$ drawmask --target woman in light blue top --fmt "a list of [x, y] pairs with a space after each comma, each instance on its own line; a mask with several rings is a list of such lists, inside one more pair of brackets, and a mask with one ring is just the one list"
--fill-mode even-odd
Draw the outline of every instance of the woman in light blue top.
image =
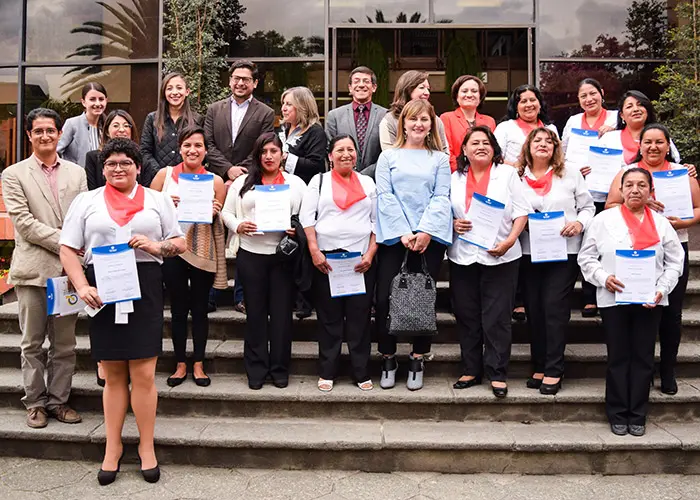
[[[452, 217], [449, 197], [450, 187], [450, 168], [448, 155], [442, 152], [435, 113], [431, 104], [424, 100], [412, 100], [404, 107], [398, 121], [398, 137], [394, 148], [385, 150], [378, 159], [376, 172], [377, 204], [376, 238], [379, 243], [376, 298], [376, 321], [379, 337], [379, 351], [384, 355], [380, 386], [385, 389], [394, 387], [397, 362], [395, 358], [397, 339], [389, 334], [387, 322], [391, 282], [400, 270], [406, 252], [408, 252], [408, 268], [417, 271], [421, 269], [421, 256], [425, 256], [429, 273], [436, 281], [447, 245], [452, 241]], [[407, 386], [410, 391], [420, 389], [423, 384], [423, 355], [430, 351], [431, 337], [414, 337], [409, 367]]]

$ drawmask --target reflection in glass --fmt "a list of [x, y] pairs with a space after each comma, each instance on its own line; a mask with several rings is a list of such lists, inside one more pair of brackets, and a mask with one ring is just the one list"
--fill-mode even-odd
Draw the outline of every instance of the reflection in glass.
[[299, 62], [292, 63], [258, 63], [259, 75], [259, 83], [254, 93], [255, 97], [274, 109], [278, 120], [281, 118], [281, 95], [284, 90], [297, 86], [306, 86], [313, 92], [316, 98], [320, 114], [324, 113], [323, 99], [324, 93], [324, 64], [312, 62], [303, 63]]
[[19, 33], [18, 29], [21, 13], [22, 0], [2, 0], [0, 3], [0, 61], [17, 63], [19, 54]]
[[21, 132], [17, 130], [17, 83], [18, 77], [17, 70], [13, 69], [0, 69], [0, 171], [6, 167], [16, 162], [15, 148], [16, 134]]
[[366, 0], [330, 0], [330, 23], [355, 23], [366, 24], [375, 23], [379, 24], [388, 23], [425, 23], [428, 18], [430, 0], [384, 0], [377, 2]]
[[436, 22], [464, 23], [479, 24], [499, 24], [532, 23], [534, 19], [534, 2], [530, 0], [433, 0], [433, 7]]

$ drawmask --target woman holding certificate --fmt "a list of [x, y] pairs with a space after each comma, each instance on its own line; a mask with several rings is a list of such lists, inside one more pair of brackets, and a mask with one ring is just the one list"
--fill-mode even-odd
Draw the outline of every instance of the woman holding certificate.
[[[655, 186], [655, 197], [648, 200], [648, 206], [666, 217], [677, 232], [685, 253], [683, 271], [676, 286], [668, 297], [669, 304], [663, 311], [659, 330], [661, 390], [664, 394], [675, 395], [678, 389], [675, 377], [675, 369], [677, 354], [681, 338], [683, 301], [687, 286], [689, 275], [688, 248], [688, 228], [700, 222], [700, 188], [695, 178], [689, 177], [687, 169], [683, 166], [670, 162], [670, 134], [665, 126], [658, 124], [650, 124], [645, 127], [640, 136], [640, 150], [635, 163], [629, 166], [644, 168], [652, 174]], [[608, 197], [607, 208], [619, 206], [622, 202], [622, 194], [619, 187], [620, 173], [613, 182]]]
[[[182, 384], [187, 377], [186, 350], [188, 315], [192, 314], [192, 337], [194, 346], [192, 376], [197, 386], [208, 387], [211, 381], [205, 372], [203, 366], [208, 336], [208, 308], [209, 290], [213, 287], [219, 289], [227, 289], [224, 227], [219, 215], [226, 196], [225, 186], [221, 177], [207, 172], [203, 164], [207, 152], [203, 129], [199, 127], [183, 128], [179, 135], [180, 154], [184, 161], [174, 167], [166, 167], [157, 173], [151, 184], [151, 189], [164, 192], [170, 196], [177, 207], [181, 200], [181, 184], [199, 186], [207, 183], [212, 187], [206, 187], [211, 195], [201, 198], [202, 211], [209, 209], [211, 223], [180, 222], [181, 227], [186, 236], [187, 250], [180, 256], [164, 259], [163, 266], [164, 281], [170, 297], [172, 320], [172, 338], [177, 366], [174, 374], [167, 379], [167, 386], [174, 387]], [[193, 220], [192, 216], [184, 218], [181, 213], [180, 220]]]
[[534, 211], [529, 216], [529, 226], [520, 236], [523, 251], [521, 281], [531, 341], [531, 355], [534, 372], [527, 382], [527, 387], [546, 395], [555, 395], [561, 387], [564, 370], [564, 353], [566, 345], [566, 331], [571, 311], [570, 298], [579, 270], [576, 259], [582, 240], [582, 233], [594, 216], [595, 208], [584, 179], [578, 169], [571, 169], [565, 166], [561, 143], [551, 129], [539, 128], [531, 131], [525, 142], [519, 163], [525, 195]]
[[[587, 137], [589, 134], [582, 134], [583, 131], [596, 132], [593, 137], [597, 138], [601, 135], [616, 128], [618, 111], [605, 109], [604, 96], [604, 91], [601, 85], [595, 78], [585, 78], [579, 83], [577, 94], [579, 104], [583, 111], [570, 117], [567, 121], [562, 134], [562, 148], [565, 155], [567, 154], [568, 146], [572, 136]], [[587, 171], [582, 172], [585, 176], [590, 169], [589, 166]]]
[[515, 168], [504, 164], [500, 147], [493, 133], [487, 127], [477, 126], [467, 133], [462, 144], [462, 154], [458, 159], [458, 170], [452, 174], [450, 195], [453, 216], [454, 240], [447, 253], [450, 263], [450, 288], [460, 341], [462, 364], [462, 375], [453, 387], [457, 389], [465, 389], [481, 383], [484, 367], [495, 397], [506, 397], [508, 391], [506, 381], [511, 348], [511, 317], [515, 296], [521, 252], [519, 237], [527, 222], [527, 216], [532, 210], [525, 196], [523, 185]]
[[624, 172], [621, 177], [622, 205], [604, 211], [596, 216], [586, 231], [578, 259], [584, 279], [597, 286], [597, 301], [600, 311], [607, 342], [606, 411], [612, 432], [618, 435], [632, 434], [639, 437], [645, 433], [650, 384], [653, 376], [655, 340], [662, 314], [661, 306], [668, 306], [668, 295], [674, 289], [683, 269], [684, 252], [677, 235], [670, 222], [647, 206], [653, 192], [652, 174], [643, 168], [634, 167]]
[[337, 374], [343, 339], [347, 341], [354, 381], [360, 389], [366, 391], [374, 388], [368, 370], [371, 346], [370, 333], [370, 310], [373, 302], [376, 267], [373, 262], [377, 247], [374, 231], [376, 212], [376, 188], [372, 178], [354, 171], [357, 159], [357, 150], [354, 139], [349, 135], [340, 135], [331, 139], [329, 147], [330, 172], [316, 175], [310, 182], [301, 206], [300, 219], [307, 236], [310, 253], [315, 267], [312, 290], [319, 326], [319, 358], [320, 376], [317, 388], [324, 392], [331, 391]]
[[[379, 350], [383, 356], [380, 386], [385, 389], [394, 387], [397, 367], [396, 354], [397, 338], [389, 334], [387, 322], [392, 281], [399, 272], [405, 257], [410, 271], [420, 271], [424, 260], [429, 273], [436, 281], [447, 245], [452, 242], [451, 208], [449, 203], [450, 183], [449, 156], [443, 152], [437, 126], [438, 120], [431, 104], [423, 99], [416, 99], [405, 104], [398, 120], [398, 134], [395, 148], [382, 151], [378, 160], [376, 172], [377, 194], [377, 210], [376, 239], [379, 244], [376, 297], [376, 322], [379, 338]], [[410, 355], [407, 386], [409, 390], [422, 389], [424, 369], [423, 355], [431, 351], [431, 339], [428, 335], [413, 337], [413, 347]]]
[[[80, 297], [95, 311], [90, 323], [90, 339], [93, 358], [102, 361], [106, 380], [103, 398], [106, 438], [105, 456], [98, 477], [100, 484], [105, 485], [115, 481], [123, 451], [121, 433], [129, 402], [135, 415], [140, 437], [138, 450], [144, 479], [149, 482], [159, 481], [160, 473], [154, 449], [154, 431], [157, 402], [155, 379], [156, 363], [162, 348], [163, 314], [163, 298], [161, 266], [163, 259], [182, 254], [186, 248], [173, 203], [167, 195], [137, 185], [136, 178], [141, 168], [142, 158], [137, 144], [130, 140], [118, 138], [106, 143], [101, 153], [107, 183], [105, 187], [83, 193], [74, 200], [65, 219], [61, 235], [61, 263]], [[83, 249], [87, 270], [85, 274], [78, 253]]]
[[291, 260], [277, 249], [286, 233], [291, 236], [295, 234], [291, 227], [291, 216], [299, 213], [306, 186], [300, 178], [284, 171], [282, 167], [283, 143], [277, 134], [270, 132], [260, 136], [255, 143], [252, 153], [252, 163], [247, 173], [238, 177], [229, 188], [222, 213], [224, 224], [240, 238], [240, 246], [237, 255], [237, 267], [243, 288], [244, 298], [247, 308], [247, 317], [244, 342], [244, 362], [250, 388], [258, 391], [269, 377], [277, 388], [287, 388], [291, 353], [293, 297], [295, 286]]

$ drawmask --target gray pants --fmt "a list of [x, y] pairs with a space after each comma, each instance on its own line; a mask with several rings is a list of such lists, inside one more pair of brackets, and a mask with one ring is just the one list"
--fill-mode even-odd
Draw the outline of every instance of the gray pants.
[[[75, 329], [77, 315], [62, 317], [47, 317], [46, 287], [32, 286], [15, 286], [19, 307], [19, 325], [22, 333], [21, 348], [21, 365], [25, 395], [22, 401], [27, 409], [38, 407], [46, 407], [50, 408], [67, 403], [70, 394], [72, 378], [76, 362], [75, 348], [76, 344]], [[42, 346], [48, 334], [49, 346], [45, 365]]]

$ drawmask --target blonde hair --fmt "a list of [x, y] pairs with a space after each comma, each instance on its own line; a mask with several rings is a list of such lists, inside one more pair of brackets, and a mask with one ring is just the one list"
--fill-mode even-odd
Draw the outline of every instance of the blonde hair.
[[522, 178], [526, 166], [531, 169], [533, 165], [533, 158], [531, 152], [531, 144], [538, 133], [542, 132], [546, 133], [553, 143], [553, 153], [549, 165], [553, 170], [554, 174], [559, 177], [563, 177], [565, 168], [564, 155], [561, 143], [556, 133], [549, 129], [544, 127], [537, 127], [529, 133], [524, 143], [516, 165], [519, 174]]
[[312, 91], [306, 87], [301, 86], [289, 88], [283, 93], [281, 97], [282, 102], [284, 102], [285, 97], [289, 95], [292, 104], [296, 110], [297, 124], [301, 129], [302, 133], [314, 124], [319, 123], [320, 119], [318, 108]]
[[426, 100], [420, 99], [416, 99], [407, 103], [404, 107], [398, 119], [397, 130], [397, 138], [394, 147], [399, 148], [403, 147], [406, 142], [406, 136], [404, 128], [405, 121], [409, 118], [417, 116], [425, 112], [429, 114], [431, 121], [431, 127], [429, 132], [424, 141], [425, 148], [431, 151], [443, 151], [443, 146], [438, 132], [437, 119], [433, 106]]

